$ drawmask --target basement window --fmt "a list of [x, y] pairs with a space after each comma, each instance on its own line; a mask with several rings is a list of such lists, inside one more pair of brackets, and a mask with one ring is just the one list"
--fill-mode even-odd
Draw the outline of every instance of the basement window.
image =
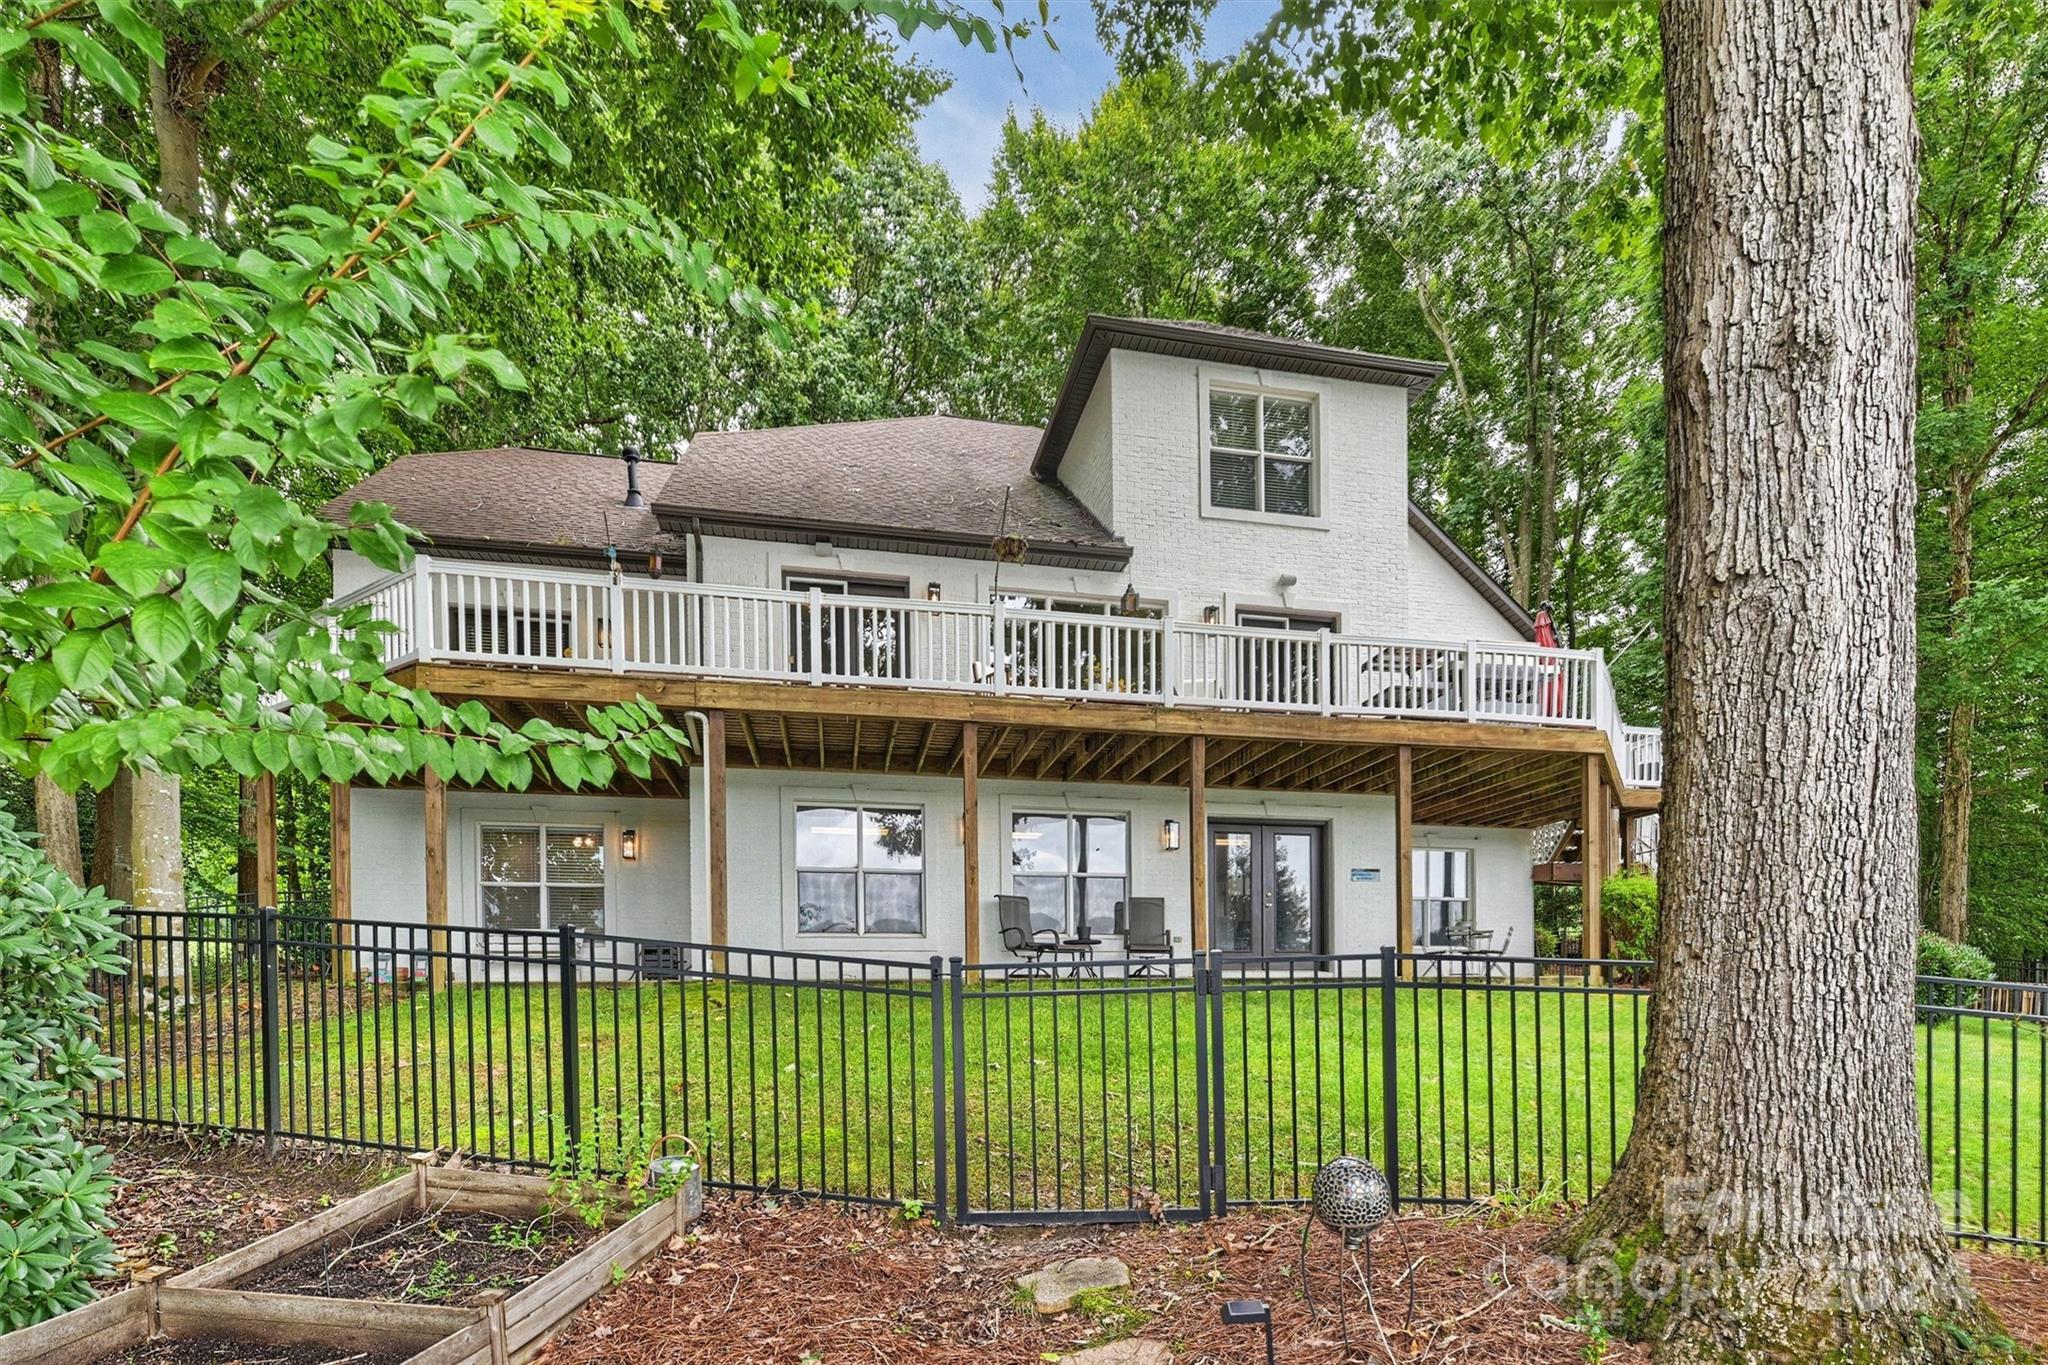
[[605, 909], [605, 836], [602, 827], [543, 825], [484, 825], [480, 831], [480, 923], [488, 930], [552, 931], [567, 923], [587, 931], [603, 933]]
[[799, 805], [795, 812], [795, 866], [797, 893], [797, 931], [801, 934], [918, 936], [924, 934], [924, 811], [910, 807]]

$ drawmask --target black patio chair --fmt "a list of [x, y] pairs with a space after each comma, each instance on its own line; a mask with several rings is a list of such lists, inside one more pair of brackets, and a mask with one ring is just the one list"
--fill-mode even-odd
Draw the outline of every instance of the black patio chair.
[[1131, 967], [1127, 972], [1128, 977], [1157, 976], [1163, 972], [1170, 980], [1174, 975], [1171, 939], [1166, 926], [1165, 901], [1160, 897], [1134, 897], [1127, 901], [1116, 901], [1114, 912], [1114, 932], [1122, 937], [1125, 956], [1130, 959], [1165, 957], [1165, 962], [1148, 961]]
[[1010, 975], [1051, 977], [1052, 973], [1044, 960], [1048, 954], [1057, 955], [1062, 944], [1056, 930], [1034, 928], [1031, 923], [1029, 899], [1015, 895], [996, 895], [996, 899], [1002, 942], [1007, 951], [1024, 961], [1025, 965], [1011, 969]]

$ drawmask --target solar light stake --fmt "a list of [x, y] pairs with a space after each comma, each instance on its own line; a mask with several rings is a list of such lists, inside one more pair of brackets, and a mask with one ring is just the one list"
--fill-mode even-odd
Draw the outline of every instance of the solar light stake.
[[1263, 1301], [1244, 1299], [1228, 1300], [1222, 1307], [1222, 1323], [1227, 1326], [1264, 1325], [1267, 1358], [1268, 1365], [1275, 1365], [1276, 1355], [1271, 1311], [1269, 1305]]

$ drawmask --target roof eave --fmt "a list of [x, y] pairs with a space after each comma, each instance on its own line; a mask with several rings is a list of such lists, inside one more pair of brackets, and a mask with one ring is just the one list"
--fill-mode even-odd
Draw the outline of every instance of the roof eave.
[[[719, 535], [722, 528], [756, 536], [765, 532], [793, 540], [828, 540], [855, 537], [896, 541], [907, 547], [939, 547], [958, 556], [995, 558], [990, 536], [977, 533], [800, 518], [662, 503], [655, 510], [665, 529], [687, 529], [693, 521], [704, 534]], [[1121, 542], [1092, 542], [1026, 538], [1028, 560], [1089, 561], [1112, 571], [1129, 563], [1133, 548]]]

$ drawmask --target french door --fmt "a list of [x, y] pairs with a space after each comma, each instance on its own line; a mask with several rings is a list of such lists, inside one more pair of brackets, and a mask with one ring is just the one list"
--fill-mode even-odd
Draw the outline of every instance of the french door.
[[1263, 956], [1319, 952], [1321, 946], [1325, 879], [1323, 867], [1324, 830], [1319, 826], [1213, 820], [1209, 826], [1211, 946], [1223, 952]]

